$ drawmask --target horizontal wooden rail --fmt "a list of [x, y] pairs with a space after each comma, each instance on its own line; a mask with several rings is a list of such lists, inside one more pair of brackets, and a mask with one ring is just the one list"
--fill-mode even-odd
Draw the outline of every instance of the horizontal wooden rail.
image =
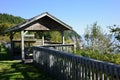
[[76, 48], [74, 44], [52, 44], [48, 45], [43, 45], [42, 47], [53, 49], [60, 51], [72, 53], [75, 53], [76, 52]]
[[49, 48], [37, 47], [33, 47], [33, 60], [36, 65], [52, 75], [58, 79], [56, 80], [120, 80], [120, 66], [114, 64], [101, 61], [88, 58], [76, 55], [63, 52], [55, 50], [47, 49]]

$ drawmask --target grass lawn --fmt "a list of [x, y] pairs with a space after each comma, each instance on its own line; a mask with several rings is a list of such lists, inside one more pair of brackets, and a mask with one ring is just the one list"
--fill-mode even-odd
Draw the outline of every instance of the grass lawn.
[[24, 64], [19, 61], [21, 60], [12, 60], [11, 56], [12, 57], [9, 53], [8, 55], [8, 52], [5, 50], [7, 49], [2, 48], [0, 52], [0, 80], [56, 80], [54, 79], [50, 76], [46, 74], [46, 73], [39, 69], [31, 63], [32, 64]]
[[11, 61], [0, 61], [0, 80], [55, 80], [53, 79], [45, 73], [39, 69], [38, 69], [32, 64], [24, 64], [19, 62], [21, 61], [15, 60]]

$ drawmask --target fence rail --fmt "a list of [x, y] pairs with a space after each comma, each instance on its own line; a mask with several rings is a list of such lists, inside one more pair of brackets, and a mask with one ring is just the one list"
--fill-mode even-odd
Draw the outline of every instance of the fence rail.
[[67, 52], [71, 53], [76, 52], [76, 48], [74, 44], [52, 44], [50, 45], [45, 45], [41, 47], [43, 47], [53, 49], [60, 51]]
[[70, 54], [63, 52], [58, 51], [45, 48], [41, 47], [34, 47], [33, 50], [33, 60], [35, 64], [42, 68], [46, 71], [51, 74], [57, 78], [57, 80], [120, 80], [120, 66], [118, 65], [117, 65], [110, 63], [105, 62], [92, 59], [84, 57], [71, 54]]

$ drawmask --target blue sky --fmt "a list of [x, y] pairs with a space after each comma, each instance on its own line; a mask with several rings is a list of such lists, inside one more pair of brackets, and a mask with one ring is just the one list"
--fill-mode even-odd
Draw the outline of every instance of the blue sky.
[[99, 26], [100, 25], [103, 29], [104, 31], [109, 30], [109, 29], [105, 27], [110, 26], [111, 26], [115, 24], [118, 25], [120, 25], [120, 0], [0, 0], [0, 13], [8, 13], [16, 16], [20, 16], [27, 19], [31, 18], [44, 12], [48, 12], [59, 19], [63, 21], [72, 27], [73, 27], [74, 30], [80, 34], [84, 34], [84, 31], [87, 25], [90, 25], [97, 21]]

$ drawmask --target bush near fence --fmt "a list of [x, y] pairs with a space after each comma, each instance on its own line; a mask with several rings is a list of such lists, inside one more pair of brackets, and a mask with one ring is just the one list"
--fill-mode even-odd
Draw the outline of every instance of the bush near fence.
[[120, 65], [120, 53], [114, 54], [113, 53], [109, 54], [101, 54], [96, 51], [94, 51], [88, 50], [90, 51], [86, 50], [78, 50], [76, 53], [76, 54], [90, 58], [96, 59], [99, 60], [108, 62]]

